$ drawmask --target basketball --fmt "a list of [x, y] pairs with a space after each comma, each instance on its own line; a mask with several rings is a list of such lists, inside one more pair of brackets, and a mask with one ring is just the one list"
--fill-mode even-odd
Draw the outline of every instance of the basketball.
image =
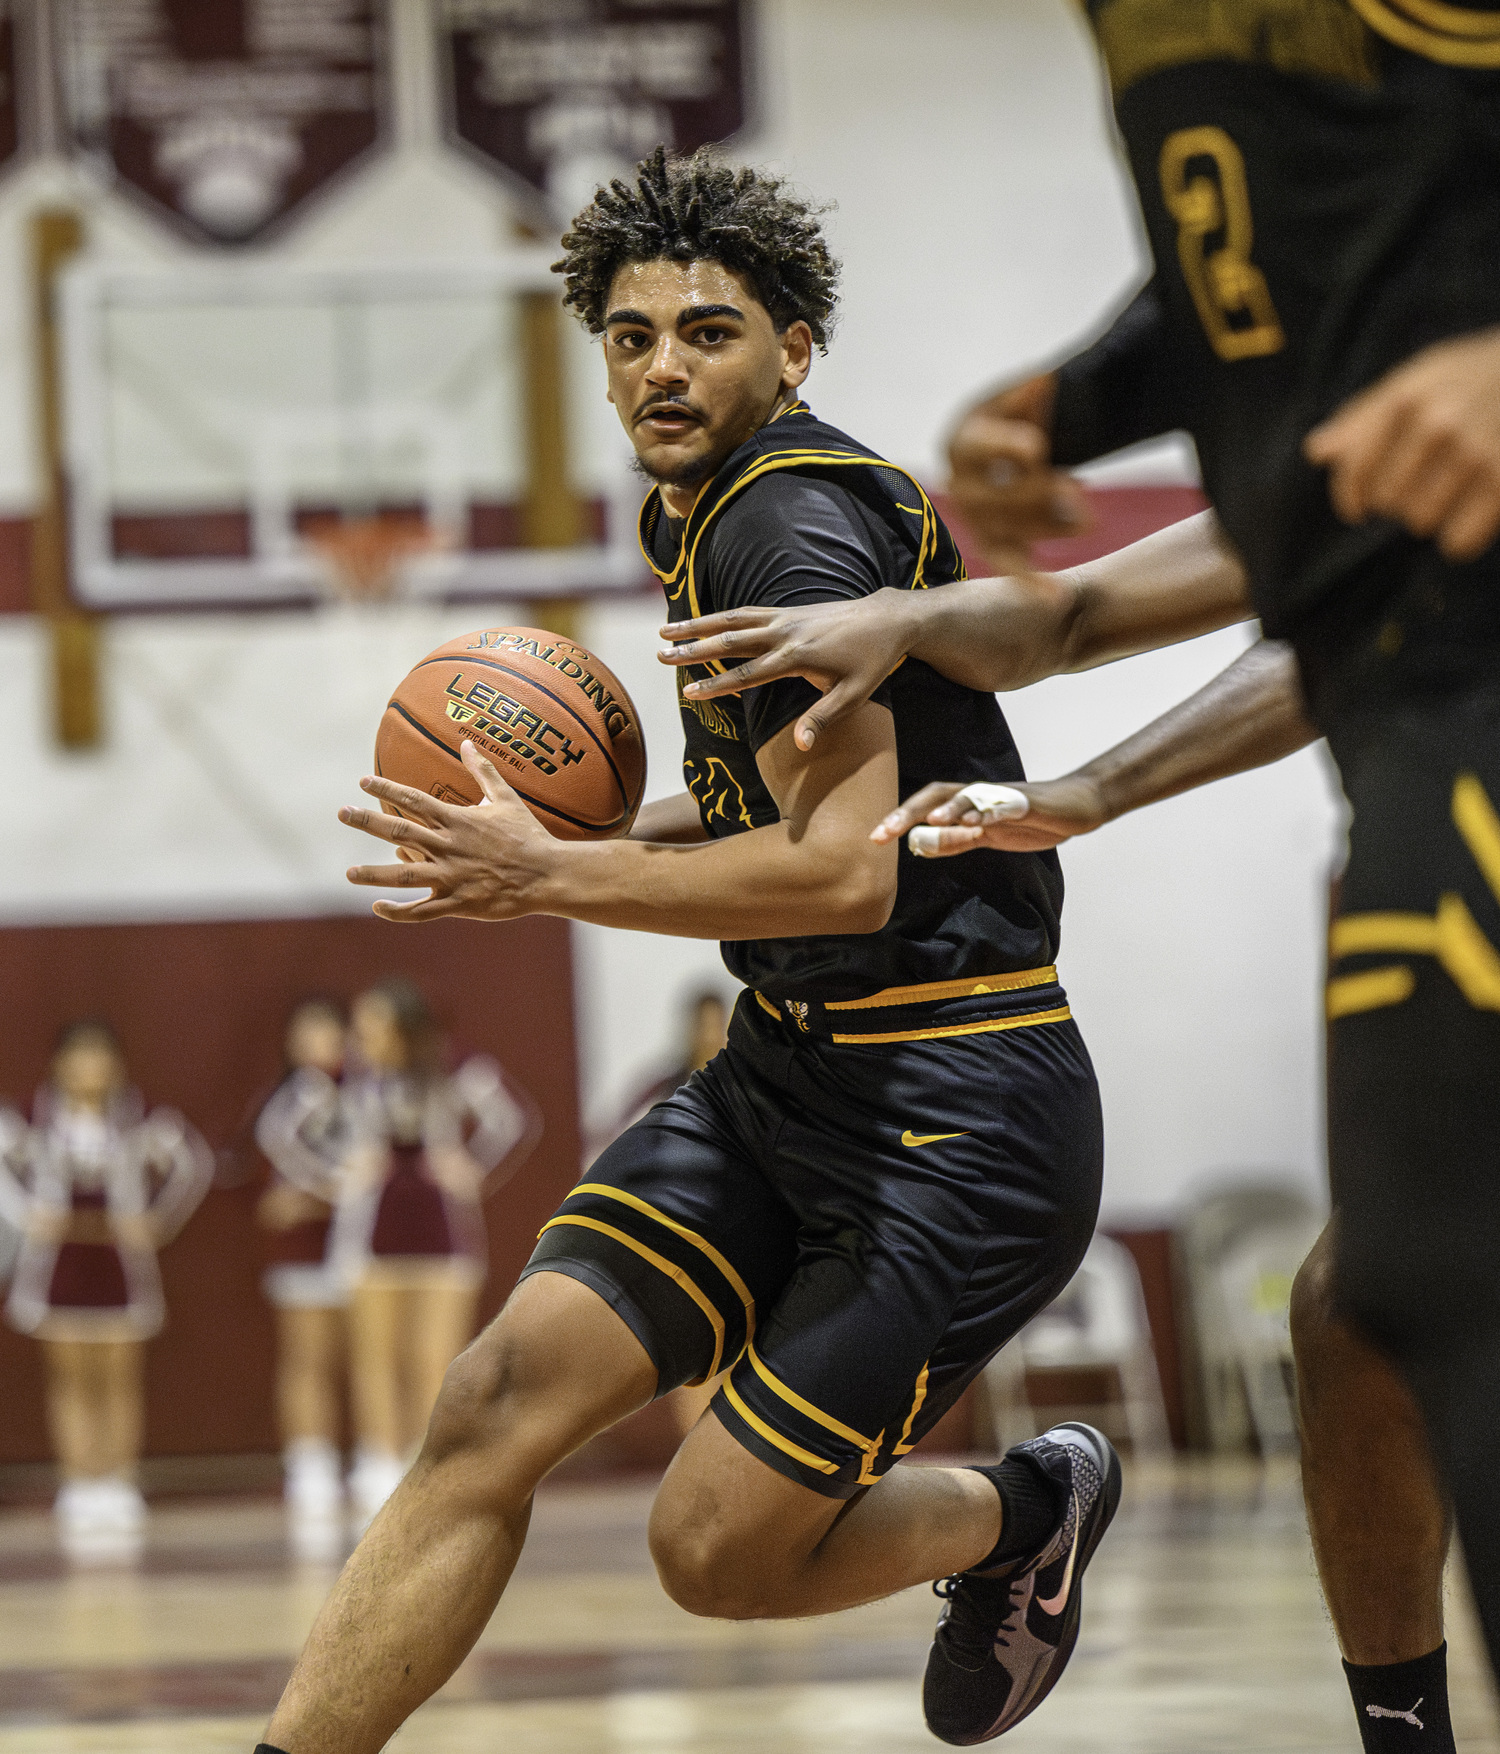
[[563, 839], [607, 839], [625, 834], [634, 820], [646, 785], [646, 754], [637, 711], [619, 680], [588, 649], [539, 629], [520, 627], [481, 630], [452, 639], [424, 657], [397, 686], [382, 716], [375, 744], [375, 773], [449, 802], [474, 806], [483, 796], [458, 753], [463, 739], [471, 739], [553, 835]]

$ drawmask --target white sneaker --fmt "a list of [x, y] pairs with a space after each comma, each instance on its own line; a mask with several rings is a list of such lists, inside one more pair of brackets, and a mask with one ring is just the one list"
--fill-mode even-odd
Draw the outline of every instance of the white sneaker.
[[54, 1507], [62, 1547], [73, 1559], [96, 1563], [119, 1563], [137, 1559], [143, 1547], [146, 1507], [136, 1486], [122, 1476], [70, 1480], [59, 1490]]
[[107, 1476], [96, 1483], [100, 1520], [110, 1532], [134, 1535], [144, 1530], [147, 1517], [147, 1508], [143, 1497], [135, 1483], [123, 1475]]
[[362, 1450], [349, 1477], [349, 1491], [360, 1526], [367, 1526], [399, 1484], [405, 1471], [399, 1459], [393, 1456]]
[[283, 1456], [285, 1501], [294, 1518], [301, 1520], [333, 1520], [339, 1516], [344, 1502], [339, 1453], [332, 1444], [320, 1439], [298, 1439], [287, 1445]]

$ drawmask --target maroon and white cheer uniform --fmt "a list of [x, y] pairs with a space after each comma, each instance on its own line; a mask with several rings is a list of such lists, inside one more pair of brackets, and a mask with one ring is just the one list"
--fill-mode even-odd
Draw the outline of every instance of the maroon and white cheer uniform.
[[261, 1283], [269, 1301], [277, 1308], [338, 1308], [347, 1302], [348, 1286], [332, 1258], [332, 1212], [338, 1201], [341, 1170], [347, 1151], [347, 1112], [337, 1082], [321, 1070], [305, 1066], [292, 1072], [266, 1102], [255, 1124], [255, 1141], [281, 1180], [327, 1204], [328, 1214], [263, 1234], [270, 1262]]
[[423, 1080], [404, 1074], [361, 1073], [346, 1081], [343, 1092], [347, 1130], [332, 1254], [347, 1282], [447, 1285], [478, 1288], [487, 1273], [488, 1251], [482, 1204], [486, 1187], [519, 1144], [538, 1133], [534, 1112], [510, 1090], [497, 1063], [476, 1055], [451, 1074]]
[[200, 1201], [212, 1180], [212, 1157], [200, 1135], [175, 1111], [162, 1107], [145, 1116], [138, 1091], [119, 1092], [102, 1115], [68, 1106], [46, 1085], [36, 1099], [33, 1122], [0, 1163], [0, 1199], [23, 1238], [6, 1307], [7, 1318], [17, 1330], [46, 1339], [146, 1339], [160, 1331], [165, 1315], [155, 1243], [139, 1235], [131, 1221], [149, 1217], [157, 1241], [174, 1236]]

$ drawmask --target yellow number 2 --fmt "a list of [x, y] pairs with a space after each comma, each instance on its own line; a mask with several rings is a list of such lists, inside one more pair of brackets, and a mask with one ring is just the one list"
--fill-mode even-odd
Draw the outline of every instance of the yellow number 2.
[[1285, 336], [1263, 274], [1249, 258], [1254, 235], [1243, 156], [1228, 134], [1213, 125], [1174, 131], [1163, 144], [1159, 166], [1164, 202], [1178, 225], [1178, 252], [1182, 270], [1210, 344], [1219, 357], [1227, 361], [1270, 355], [1285, 347]]

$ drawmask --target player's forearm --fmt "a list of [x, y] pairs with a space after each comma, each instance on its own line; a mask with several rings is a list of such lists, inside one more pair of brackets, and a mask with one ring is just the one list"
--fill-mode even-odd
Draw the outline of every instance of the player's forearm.
[[916, 596], [905, 609], [911, 620], [909, 652], [952, 680], [983, 691], [1010, 691], [1064, 671], [1077, 671], [1188, 639], [1247, 618], [1251, 614], [1243, 565], [1226, 540], [1214, 514], [1206, 511], [1070, 572], [968, 581]]
[[1212, 511], [1204, 511], [1065, 574], [1077, 594], [1076, 608], [1066, 635], [1066, 649], [1060, 669], [1080, 671], [1135, 654], [1174, 644], [1249, 618], [1252, 614], [1245, 568]]
[[536, 885], [530, 910], [626, 929], [677, 936], [727, 940], [873, 932], [886, 923], [894, 897], [894, 862], [867, 856], [861, 834], [842, 837], [794, 836], [792, 825], [784, 822], [693, 847], [628, 840], [559, 844], [547, 872]]
[[631, 840], [670, 844], [696, 844], [707, 840], [697, 802], [685, 791], [679, 794], [643, 805], [629, 834]]
[[1106, 820], [1225, 777], [1277, 761], [1315, 740], [1319, 733], [1306, 718], [1292, 650], [1285, 643], [1261, 640], [1200, 691], [1069, 777], [1088, 782], [1098, 792]]

